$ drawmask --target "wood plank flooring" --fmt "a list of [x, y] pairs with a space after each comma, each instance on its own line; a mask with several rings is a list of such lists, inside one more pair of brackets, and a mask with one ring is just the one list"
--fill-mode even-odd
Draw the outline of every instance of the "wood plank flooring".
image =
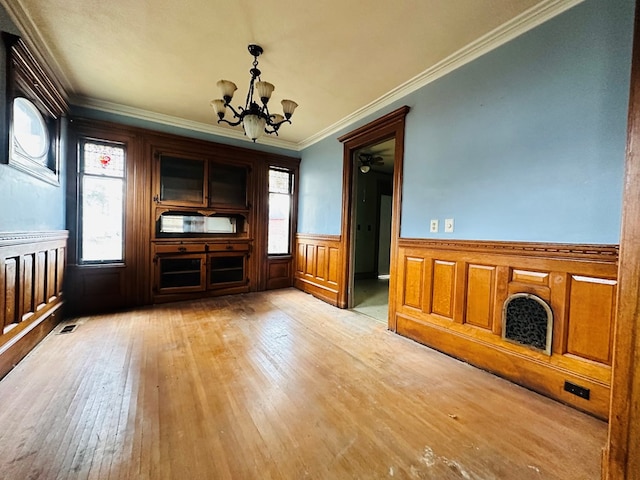
[[0, 478], [9, 480], [38, 479], [415, 479], [554, 479], [599, 479], [601, 450], [606, 440], [607, 424], [387, 331], [384, 325], [358, 313], [336, 309], [294, 289], [272, 291], [156, 306], [117, 314], [79, 318], [74, 333], [56, 334], [61, 325], [0, 382]]

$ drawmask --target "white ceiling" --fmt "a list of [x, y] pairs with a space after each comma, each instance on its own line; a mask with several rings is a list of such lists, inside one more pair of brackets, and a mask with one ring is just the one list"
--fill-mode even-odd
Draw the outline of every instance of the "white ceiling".
[[74, 104], [219, 134], [240, 138], [243, 134], [215, 124], [209, 101], [220, 96], [215, 82], [223, 77], [239, 85], [233, 105], [244, 102], [252, 59], [247, 50], [247, 44], [258, 43], [266, 50], [259, 60], [263, 79], [276, 85], [271, 107], [278, 112], [280, 99], [289, 98], [300, 103], [292, 124], [283, 126], [277, 141], [259, 141], [298, 151], [334, 131], [527, 30], [582, 0], [288, 0], [270, 1], [242, 0], [0, 0], [27, 40], [49, 66]]

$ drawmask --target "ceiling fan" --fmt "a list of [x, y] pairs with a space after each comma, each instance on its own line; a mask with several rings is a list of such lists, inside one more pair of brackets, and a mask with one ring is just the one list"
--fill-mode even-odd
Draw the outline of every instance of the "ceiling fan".
[[360, 153], [359, 156], [360, 165], [359, 169], [364, 175], [370, 171], [372, 165], [380, 165], [384, 164], [383, 157], [374, 155], [369, 153]]

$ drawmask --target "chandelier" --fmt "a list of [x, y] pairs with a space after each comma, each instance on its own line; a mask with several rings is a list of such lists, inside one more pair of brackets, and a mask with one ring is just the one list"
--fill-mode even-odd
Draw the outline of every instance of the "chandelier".
[[[223, 122], [233, 126], [242, 124], [246, 135], [254, 142], [265, 133], [278, 135], [278, 131], [283, 123], [292, 123], [290, 119], [298, 103], [286, 99], [281, 102], [284, 115], [270, 113], [267, 105], [275, 86], [260, 79], [261, 72], [258, 68], [258, 56], [263, 53], [263, 49], [258, 45], [252, 44], [247, 47], [250, 54], [254, 57], [253, 66], [250, 70], [251, 78], [244, 108], [240, 105], [237, 111], [230, 103], [237, 88], [233, 82], [226, 80], [217, 81], [217, 85], [222, 91], [222, 99], [213, 100], [211, 104], [218, 118], [218, 123]], [[235, 121], [229, 121], [224, 118], [227, 106], [232, 111]], [[256, 92], [261, 105], [254, 100], [254, 92]]]

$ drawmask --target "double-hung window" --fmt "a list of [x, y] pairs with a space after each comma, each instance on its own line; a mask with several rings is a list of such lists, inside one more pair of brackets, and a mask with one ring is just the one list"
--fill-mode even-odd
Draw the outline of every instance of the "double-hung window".
[[291, 253], [291, 233], [294, 177], [293, 172], [287, 169], [275, 167], [270, 167], [269, 172], [269, 201], [268, 208], [269, 212], [268, 235], [268, 255], [286, 255]]
[[124, 261], [124, 215], [126, 150], [122, 144], [88, 139], [84, 139], [79, 142], [79, 173], [78, 177], [80, 193], [79, 249], [80, 263], [115, 263]]

